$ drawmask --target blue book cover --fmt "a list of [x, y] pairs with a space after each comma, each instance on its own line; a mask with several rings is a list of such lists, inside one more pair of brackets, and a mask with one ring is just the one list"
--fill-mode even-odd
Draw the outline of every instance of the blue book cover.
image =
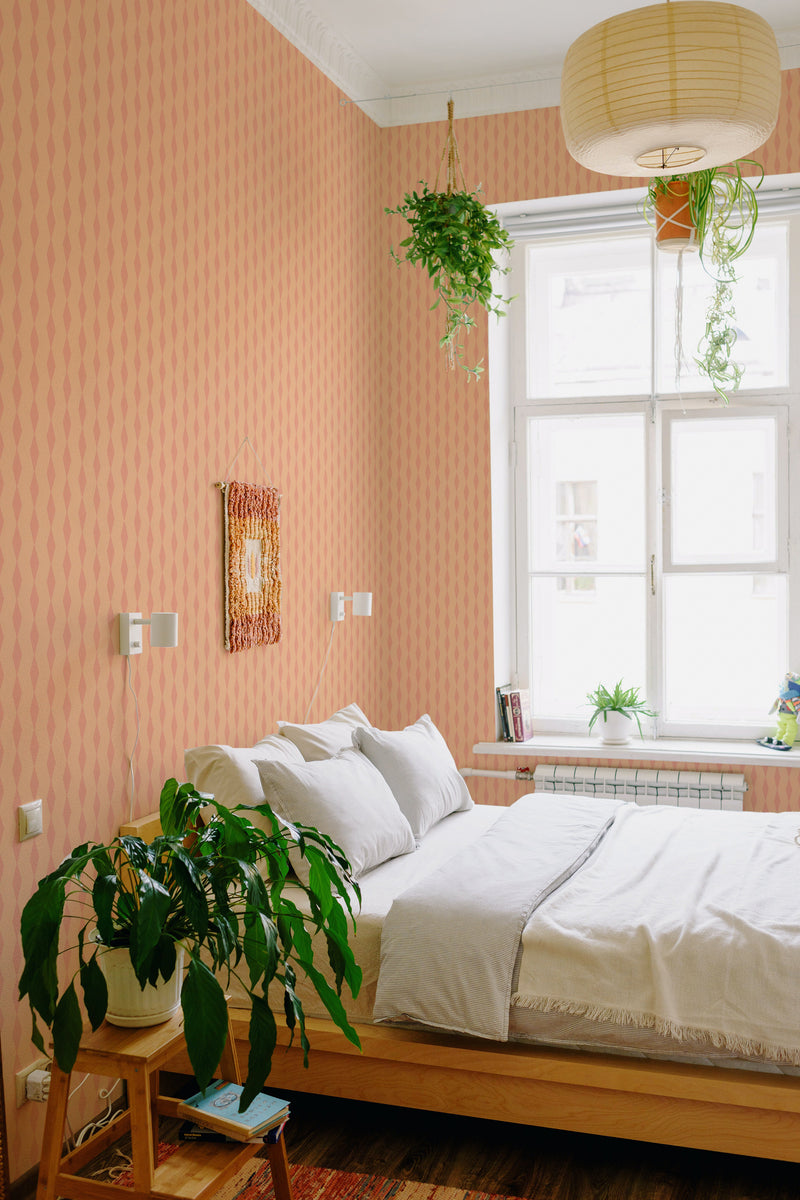
[[288, 1103], [285, 1099], [260, 1092], [246, 1110], [240, 1113], [238, 1107], [243, 1089], [241, 1085], [221, 1080], [214, 1080], [204, 1092], [199, 1092], [178, 1105], [179, 1115], [245, 1139], [256, 1136], [284, 1120], [288, 1114]]

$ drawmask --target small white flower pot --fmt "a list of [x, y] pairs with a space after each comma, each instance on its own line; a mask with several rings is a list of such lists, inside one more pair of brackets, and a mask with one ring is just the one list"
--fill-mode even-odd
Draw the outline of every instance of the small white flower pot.
[[599, 718], [596, 725], [600, 732], [600, 741], [607, 745], [623, 745], [630, 742], [634, 724], [632, 718], [621, 712], [613, 710], [606, 710]]
[[183, 948], [178, 948], [176, 970], [167, 982], [160, 978], [156, 986], [148, 984], [142, 989], [136, 977], [127, 948], [112, 948], [98, 953], [98, 962], [106, 979], [108, 990], [108, 1007], [105, 1020], [114, 1025], [128, 1027], [146, 1027], [165, 1022], [180, 1009], [180, 991], [183, 979], [184, 953]]

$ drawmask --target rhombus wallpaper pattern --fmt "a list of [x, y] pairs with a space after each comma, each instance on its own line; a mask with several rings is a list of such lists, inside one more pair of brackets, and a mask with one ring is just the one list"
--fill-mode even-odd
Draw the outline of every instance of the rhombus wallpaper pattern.
[[[354, 700], [383, 728], [401, 727], [428, 710], [462, 765], [474, 762], [470, 746], [493, 735], [488, 387], [444, 371], [425, 279], [392, 266], [387, 250], [398, 229], [382, 212], [438, 164], [446, 122], [381, 131], [243, 0], [198, 5], [194, 0], [9, 0], [0, 7], [0, 368], [2, 375], [0, 502], [0, 832], [4, 847], [0, 877], [0, 1003], [6, 1096], [14, 1097], [13, 1074], [34, 1059], [28, 1014], [16, 1004], [19, 911], [34, 885], [77, 842], [109, 836], [129, 814], [153, 810], [164, 778], [183, 774], [182, 748], [214, 741], [247, 746], [274, 729], [275, 719], [302, 720], [327, 646], [329, 590], [372, 590], [374, 616], [338, 627], [312, 719]], [[223, 641], [219, 494], [213, 486], [246, 436], [281, 491], [281, 641], [243, 654], [226, 654]], [[490, 202], [602, 189], [613, 183], [579, 169], [564, 152], [556, 109], [469, 120], [456, 126], [466, 172]], [[182, 642], [176, 650], [145, 649], [130, 665], [141, 716], [133, 785], [127, 761], [138, 731], [125, 660], [116, 653], [116, 613], [178, 610]], [[780, 124], [761, 157], [768, 172], [800, 171], [800, 72], [785, 72]], [[12, 1179], [38, 1161], [42, 1111], [8, 1104]], [[746, 769], [754, 807], [800, 807], [798, 771]], [[16, 841], [16, 806], [39, 795], [45, 800], [43, 837]], [[471, 784], [476, 800], [507, 804], [523, 786], [478, 779]], [[72, 1125], [103, 1108], [93, 1082], [72, 1101]], [[472, 350], [485, 353], [485, 324], [479, 324]]]

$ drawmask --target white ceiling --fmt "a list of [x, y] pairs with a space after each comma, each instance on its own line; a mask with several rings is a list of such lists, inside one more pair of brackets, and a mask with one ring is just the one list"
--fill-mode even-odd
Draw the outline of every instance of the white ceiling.
[[[248, 0], [252, 5], [380, 125], [408, 124], [445, 118], [447, 96], [453, 95], [457, 116], [472, 116], [558, 104], [560, 67], [570, 43], [584, 30], [610, 16], [638, 6], [635, 0], [302, 0]], [[784, 69], [800, 65], [800, 0], [747, 0], [746, 6], [762, 15], [774, 28]]]

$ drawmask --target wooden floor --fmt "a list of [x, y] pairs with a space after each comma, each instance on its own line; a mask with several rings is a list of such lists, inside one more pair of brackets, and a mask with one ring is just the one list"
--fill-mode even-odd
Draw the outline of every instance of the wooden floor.
[[[291, 1100], [291, 1115], [285, 1134], [290, 1162], [440, 1185], [532, 1200], [800, 1200], [800, 1166], [531, 1128], [491, 1121], [438, 1115], [391, 1107], [280, 1092]], [[11, 1200], [34, 1200], [35, 1179], [31, 1177], [12, 1188]]]
[[297, 1095], [291, 1097], [291, 1118], [286, 1128], [287, 1146], [291, 1162], [538, 1200], [800, 1200], [800, 1166], [529, 1128], [495, 1122], [442, 1116], [356, 1102]]

